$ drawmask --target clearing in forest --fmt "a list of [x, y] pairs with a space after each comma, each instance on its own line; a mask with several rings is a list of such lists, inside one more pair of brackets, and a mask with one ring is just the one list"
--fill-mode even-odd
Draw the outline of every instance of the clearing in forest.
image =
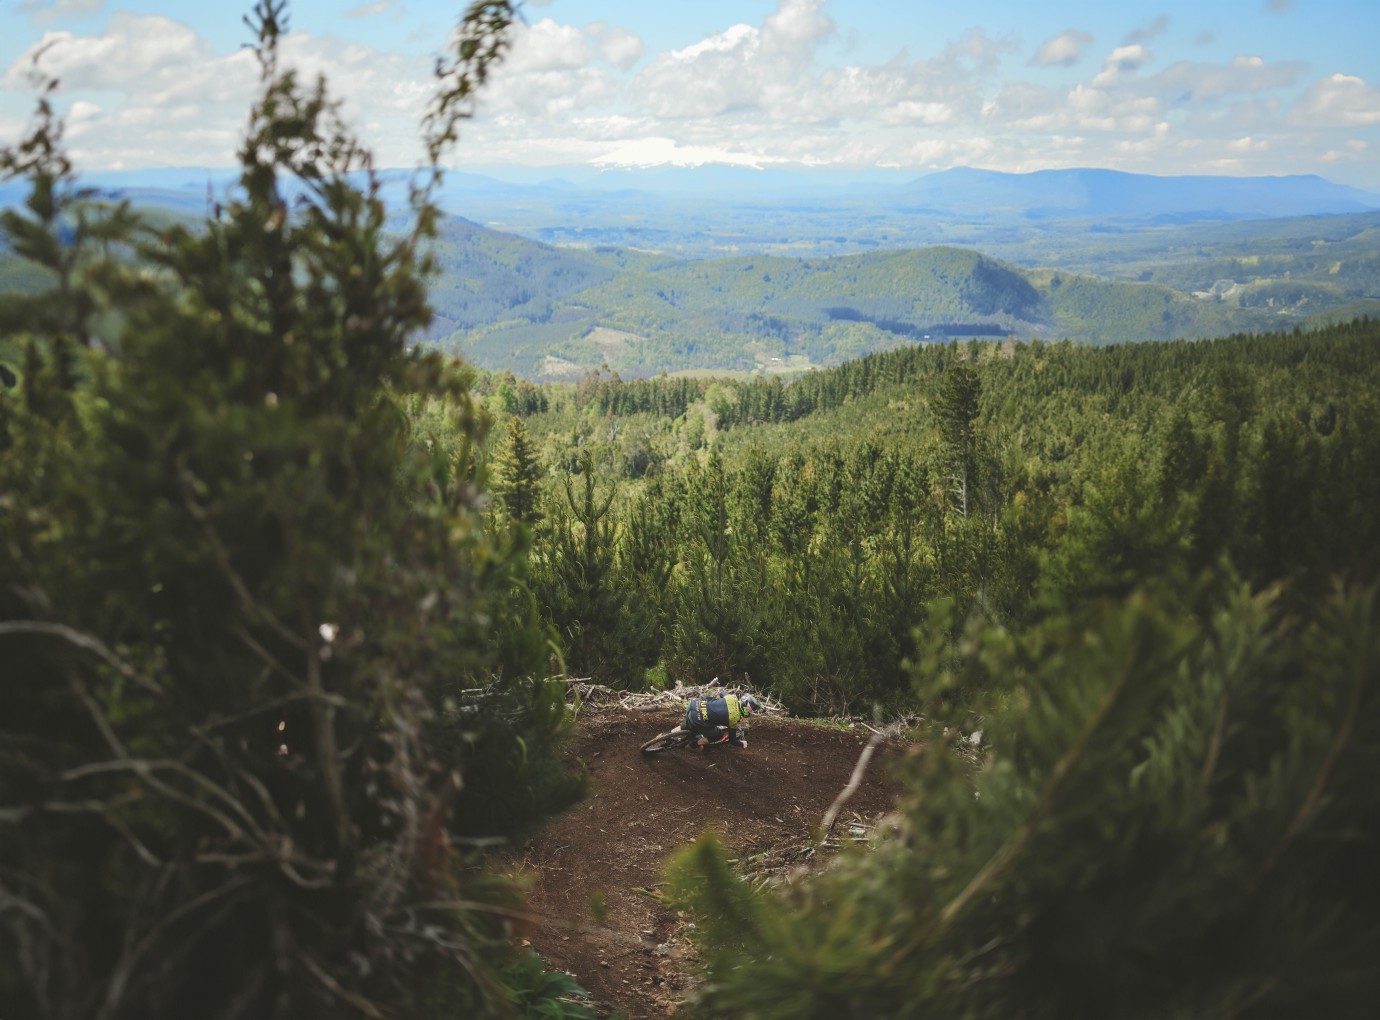
[[683, 922], [656, 898], [666, 859], [710, 826], [753, 874], [780, 873], [826, 855], [841, 841], [869, 834], [876, 819], [891, 809], [900, 787], [887, 766], [903, 751], [903, 744], [885, 744], [871, 761], [856, 792], [844, 804], [826, 846], [812, 852], [814, 831], [846, 785], [872, 733], [863, 726], [844, 728], [805, 722], [774, 713], [753, 719], [746, 751], [723, 745], [702, 753], [686, 748], [648, 757], [640, 753], [640, 744], [675, 725], [680, 713], [673, 703], [640, 709], [606, 708], [583, 716], [573, 750], [590, 770], [589, 796], [550, 824], [525, 847], [516, 864], [532, 884], [530, 900], [539, 925], [527, 935], [550, 969], [569, 970], [602, 1006], [623, 1009], [631, 1020], [667, 1016], [686, 995], [691, 948], [682, 931]]

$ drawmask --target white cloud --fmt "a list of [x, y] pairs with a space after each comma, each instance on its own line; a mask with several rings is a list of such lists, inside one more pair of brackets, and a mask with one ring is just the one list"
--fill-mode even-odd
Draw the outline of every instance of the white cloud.
[[1171, 65], [1143, 83], [1145, 88], [1181, 103], [1198, 103], [1218, 100], [1230, 95], [1258, 93], [1292, 86], [1301, 79], [1307, 67], [1302, 61], [1268, 63], [1257, 55], [1237, 55], [1228, 65], [1181, 61]]
[[[1013, 48], [1012, 44], [1005, 40], [995, 40], [989, 37], [980, 29], [970, 29], [964, 37], [946, 47], [941, 62], [960, 67], [970, 66], [973, 71], [987, 73], [995, 71], [1002, 53]], [[964, 57], [969, 61], [970, 65], [962, 64]]]
[[981, 137], [960, 139], [925, 139], [914, 143], [902, 152], [903, 164], [928, 169], [938, 169], [960, 166], [979, 165], [996, 147], [991, 140]]
[[518, 30], [508, 57], [495, 71], [489, 87], [481, 97], [481, 109], [494, 116], [520, 115], [525, 118], [567, 117], [602, 107], [616, 99], [622, 84], [616, 72], [634, 63], [641, 56], [642, 44], [637, 37], [599, 21], [581, 29], [546, 18]]
[[1132, 44], [1115, 48], [1105, 59], [1103, 68], [1093, 80], [1093, 85], [1097, 87], [1117, 84], [1146, 64], [1152, 57], [1151, 52], [1142, 44]]
[[1338, 73], [1314, 83], [1305, 92], [1295, 112], [1294, 123], [1312, 126], [1353, 127], [1380, 124], [1380, 91], [1357, 77]]
[[[258, 90], [259, 68], [252, 51], [241, 49], [218, 55], [185, 24], [164, 17], [115, 12], [99, 36], [49, 31], [0, 76], [0, 88], [21, 89], [36, 53], [40, 69], [60, 79], [60, 96], [70, 100], [68, 135], [77, 164], [94, 168], [114, 166], [232, 165], [247, 113]], [[364, 143], [402, 163], [410, 163], [417, 151], [417, 127], [430, 84], [427, 70], [360, 44], [291, 33], [281, 39], [282, 62], [300, 70], [305, 81], [327, 74], [333, 95], [343, 100], [346, 119], [359, 129]]]
[[1155, 124], [1150, 132], [1140, 134], [1138, 138], [1122, 140], [1116, 144], [1116, 151], [1126, 156], [1139, 158], [1156, 154], [1165, 150], [1170, 142], [1170, 124], [1162, 121]]
[[600, 54], [607, 62], [621, 71], [626, 71], [642, 57], [645, 48], [642, 40], [637, 36], [621, 28], [609, 26], [603, 23], [593, 23], [587, 29], [596, 42]]
[[591, 52], [584, 33], [574, 26], [560, 24], [549, 18], [544, 18], [534, 24], [517, 31], [514, 35], [511, 49], [503, 64], [505, 70], [514, 74], [578, 70], [590, 63]]
[[1029, 65], [1042, 67], [1059, 66], [1071, 66], [1081, 58], [1083, 47], [1093, 42], [1093, 37], [1090, 33], [1075, 29], [1069, 29], [1046, 40], [1029, 61]]
[[1357, 139], [1350, 139], [1344, 149], [1331, 149], [1320, 158], [1326, 162], [1351, 161], [1362, 158], [1369, 147], [1367, 142]]
[[101, 107], [97, 104], [83, 100], [75, 101], [67, 112], [67, 124], [72, 125], [77, 125], [90, 120], [100, 115]]
[[1021, 133], [1050, 134], [1075, 128], [1070, 111], [1065, 104], [1065, 96], [1045, 87], [1024, 83], [1015, 83], [1002, 88], [995, 97], [985, 103], [982, 110], [982, 118], [994, 130], [1005, 130]]
[[377, 0], [377, 2], [360, 5], [348, 11], [346, 16], [352, 18], [360, 18], [376, 16], [385, 13], [390, 10], [400, 7], [400, 0]]
[[954, 107], [942, 102], [927, 102], [912, 100], [904, 100], [883, 111], [879, 118], [883, 123], [894, 124], [937, 125], [951, 122], [955, 117]]
[[711, 117], [737, 105], [759, 104], [764, 88], [774, 74], [760, 63], [760, 31], [749, 25], [735, 25], [729, 29], [684, 49], [665, 52], [641, 73], [633, 86], [644, 107], [661, 117]]
[[739, 23], [685, 48], [662, 53], [633, 82], [634, 95], [647, 110], [659, 116], [672, 118], [713, 116], [736, 110], [771, 107], [783, 103], [789, 104], [804, 91], [813, 92], [810, 68], [817, 46], [835, 32], [834, 22], [823, 13], [823, 0], [780, 0], [779, 6], [759, 27]]
[[762, 43], [768, 53], [778, 51], [789, 57], [810, 53], [816, 45], [833, 35], [836, 30], [835, 22], [822, 11], [826, 0], [781, 0], [777, 10], [765, 19], [761, 33]]
[[1067, 115], [1057, 119], [1062, 124], [1086, 131], [1137, 133], [1152, 129], [1162, 116], [1162, 105], [1156, 97], [1120, 93], [1079, 84], [1066, 95]]
[[[773, 162], [930, 167], [980, 163], [1004, 170], [1097, 164], [1182, 173], [1234, 166], [1292, 172], [1350, 159], [1362, 167], [1374, 152], [1349, 143], [1380, 142], [1380, 90], [1362, 77], [1309, 75], [1303, 62], [1279, 60], [1264, 47], [1218, 61], [1158, 62], [1170, 45], [1146, 43], [1169, 27], [1164, 17], [1143, 24], [1095, 63], [1091, 33], [1070, 26], [1021, 56], [1040, 83], [1009, 75], [1011, 42], [974, 30], [949, 40], [935, 39], [919, 60], [903, 49], [889, 62], [834, 59], [833, 53], [857, 53], [835, 23], [847, 9], [839, 0], [777, 0], [776, 9], [752, 24], [727, 25], [677, 48], [648, 53], [641, 37], [611, 22], [562, 23], [558, 8], [529, 3], [534, 21], [517, 26], [510, 54], [479, 98], [477, 118], [465, 124], [459, 158], [531, 164], [576, 162], [765, 165]], [[248, 50], [221, 54], [175, 19], [115, 12], [100, 32], [51, 31], [0, 74], [0, 88], [22, 88], [33, 52], [49, 43], [41, 65], [61, 78], [74, 154], [86, 166], [230, 163], [257, 85], [257, 64]], [[283, 38], [282, 55], [309, 79], [321, 71], [382, 165], [407, 165], [415, 158], [418, 121], [432, 89], [430, 64], [333, 38], [294, 33]], [[401, 0], [351, 0], [356, 17], [406, 12]], [[44, 10], [97, 0], [57, 0]]]
[[58, 78], [65, 89], [124, 89], [175, 70], [181, 71], [210, 57], [209, 48], [186, 26], [165, 17], [115, 12], [102, 36], [79, 36], [67, 31], [49, 31], [14, 62], [0, 81], [0, 88], [21, 88], [29, 69], [37, 63], [42, 72]]

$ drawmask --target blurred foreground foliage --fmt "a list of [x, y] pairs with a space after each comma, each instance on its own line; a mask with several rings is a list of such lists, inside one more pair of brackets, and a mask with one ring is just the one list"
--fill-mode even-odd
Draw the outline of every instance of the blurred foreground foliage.
[[[52, 277], [47, 292], [0, 294], [0, 323], [22, 382], [0, 405], [0, 1001], [7, 1017], [502, 1015], [516, 1010], [510, 934], [526, 916], [517, 886], [475, 867], [480, 850], [519, 836], [578, 795], [581, 783], [559, 767], [565, 685], [545, 681], [546, 640], [522, 588], [524, 548], [485, 532], [480, 467], [418, 440], [406, 408], [425, 405], [473, 443], [485, 427], [466, 371], [410, 344], [429, 318], [422, 244], [434, 228], [433, 173], [412, 188], [413, 232], [390, 235], [368, 157], [341, 122], [322, 82], [307, 85], [277, 63], [284, 4], [263, 0], [254, 11], [263, 84], [240, 151], [240, 184], [205, 224], [149, 225], [124, 206], [97, 205], [76, 186], [46, 90], [32, 135], [2, 155], [5, 173], [31, 182], [28, 205], [2, 214], [8, 245]], [[477, 3], [462, 22], [455, 58], [443, 63], [424, 137], [434, 163], [468, 113], [471, 94], [503, 50], [510, 4]]]
[[[706, 836], [672, 865], [674, 895], [695, 916], [709, 965], [698, 1003], [701, 1015], [752, 1018], [845, 1017], [1015, 1017], [1364, 1016], [1373, 1008], [1380, 984], [1373, 962], [1380, 949], [1380, 788], [1380, 615], [1375, 587], [1339, 589], [1302, 614], [1281, 613], [1277, 589], [1216, 591], [1212, 607], [1193, 613], [1168, 592], [1150, 590], [1050, 618], [1017, 634], [991, 625], [971, 627], [963, 639], [964, 675], [915, 670], [933, 731], [902, 769], [908, 789], [875, 849], [846, 854], [827, 872], [791, 888], [765, 889], [734, 874], [723, 848]], [[970, 726], [977, 710], [990, 750], [976, 775], [952, 748], [953, 734]], [[957, 681], [985, 692], [956, 714], [944, 688]]]

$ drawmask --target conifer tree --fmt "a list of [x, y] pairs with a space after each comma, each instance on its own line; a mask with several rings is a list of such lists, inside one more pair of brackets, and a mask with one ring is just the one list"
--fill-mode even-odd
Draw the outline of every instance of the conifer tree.
[[522, 417], [515, 415], [509, 419], [506, 440], [500, 449], [495, 466], [495, 490], [511, 517], [530, 526], [540, 521], [540, 484], [541, 468]]
[[703, 683], [713, 675], [738, 676], [747, 673], [758, 682], [768, 682], [764, 624], [769, 615], [765, 559], [761, 549], [750, 549], [736, 539], [729, 516], [728, 487], [722, 455], [715, 446], [699, 479], [699, 491], [689, 493], [695, 503], [691, 523], [695, 537], [686, 554], [686, 571], [675, 591], [675, 617], [668, 636], [668, 659], [673, 665], [673, 672], [687, 683]]
[[627, 603], [631, 595], [617, 567], [618, 525], [612, 509], [618, 490], [612, 483], [601, 491], [592, 454], [586, 451], [580, 455], [578, 474], [563, 479], [563, 499], [550, 502], [532, 578], [539, 604], [560, 638], [568, 670], [624, 685], [641, 681], [641, 667], [626, 652]]
[[947, 463], [953, 476], [952, 492], [955, 508], [961, 516], [968, 517], [971, 497], [976, 484], [979, 446], [977, 424], [981, 383], [977, 373], [969, 364], [952, 364], [943, 375], [934, 403], [934, 409]]

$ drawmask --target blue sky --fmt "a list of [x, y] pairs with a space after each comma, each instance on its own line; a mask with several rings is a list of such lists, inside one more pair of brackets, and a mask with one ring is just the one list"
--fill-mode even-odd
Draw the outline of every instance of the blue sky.
[[[1003, 0], [703, 0], [675, 5], [632, 0], [529, 0], [509, 61], [490, 89], [453, 162], [468, 168], [719, 163], [921, 173], [962, 165], [1021, 172], [1052, 167], [1101, 166], [1148, 173], [1268, 174], [1313, 173], [1380, 192], [1380, 4], [1372, 0], [1071, 0], [1041, 4]], [[256, 81], [242, 17], [249, 4], [163, 0], [0, 0], [0, 141], [16, 140], [33, 105], [25, 74], [42, 46], [44, 67], [62, 79], [70, 147], [80, 166], [92, 169], [229, 165]], [[415, 127], [429, 90], [429, 70], [462, 6], [419, 0], [295, 0], [285, 53], [305, 71], [325, 73], [381, 165], [410, 165], [416, 160]]]

